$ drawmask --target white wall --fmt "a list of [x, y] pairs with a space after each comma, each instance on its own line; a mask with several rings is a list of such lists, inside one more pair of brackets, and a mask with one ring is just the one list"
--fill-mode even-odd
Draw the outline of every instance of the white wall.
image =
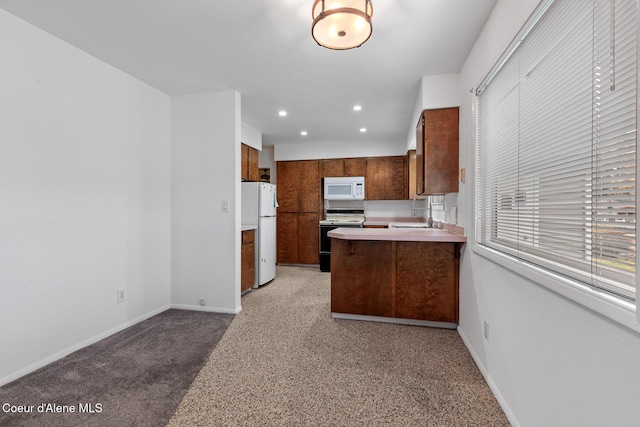
[[241, 142], [260, 151], [262, 150], [262, 133], [259, 131], [243, 122], [241, 124]]
[[407, 143], [407, 150], [412, 150], [416, 149], [416, 133], [415, 128], [422, 113], [425, 109], [433, 109], [455, 107], [460, 106], [459, 79], [459, 74], [443, 74], [441, 75], [423, 76], [421, 80], [419, 92], [418, 92], [411, 120], [412, 125], [409, 129]]
[[[0, 385], [16, 378], [129, 325], [166, 309], [170, 303], [170, 97], [1, 10], [0, 11], [0, 208], [0, 324], [2, 328], [0, 359]], [[116, 304], [116, 289], [126, 287], [126, 302]]]
[[276, 164], [274, 158], [274, 146], [263, 146], [263, 150], [259, 154], [259, 168], [270, 168], [270, 177], [271, 183], [277, 183], [277, 171]]
[[387, 142], [374, 142], [365, 144], [359, 143], [355, 144], [329, 142], [323, 143], [287, 144], [274, 144], [274, 157], [276, 161], [299, 160], [327, 159], [334, 158], [369, 157], [406, 155], [406, 148], [398, 145]]
[[[467, 167], [466, 183], [461, 183], [458, 200], [459, 222], [467, 228], [470, 241], [462, 252], [460, 285], [460, 333], [515, 426], [632, 426], [640, 423], [637, 407], [638, 388], [640, 384], [640, 335], [561, 296], [473, 252], [475, 119], [474, 98], [468, 89], [477, 87], [538, 4], [538, 0], [499, 0], [488, 23], [469, 56], [460, 74], [461, 117], [460, 122], [460, 167]], [[489, 340], [483, 338], [482, 327], [484, 319], [489, 322]]]
[[[171, 180], [172, 208], [172, 302], [174, 307], [233, 313], [240, 312], [240, 238], [241, 234], [240, 209], [241, 174], [240, 157], [241, 142], [240, 95], [234, 91], [175, 96], [171, 100], [172, 176]], [[222, 202], [228, 203], [228, 212], [222, 212]], [[199, 304], [201, 299], [205, 301], [204, 305]]]

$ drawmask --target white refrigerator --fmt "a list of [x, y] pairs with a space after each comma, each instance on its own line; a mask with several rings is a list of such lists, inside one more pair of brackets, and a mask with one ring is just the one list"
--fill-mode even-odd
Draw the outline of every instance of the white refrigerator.
[[253, 287], [255, 288], [267, 283], [275, 278], [276, 264], [276, 210], [277, 206], [276, 195], [276, 187], [274, 184], [258, 182], [242, 182], [242, 203], [241, 207], [242, 213], [242, 225], [257, 225], [256, 252], [256, 281]]

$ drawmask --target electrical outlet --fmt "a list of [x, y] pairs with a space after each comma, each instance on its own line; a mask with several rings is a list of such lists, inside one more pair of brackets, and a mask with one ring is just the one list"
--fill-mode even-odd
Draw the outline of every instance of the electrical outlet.
[[120, 288], [118, 289], [117, 290], [117, 303], [121, 303], [125, 301], [126, 295], [125, 288]]
[[489, 322], [485, 320], [484, 323], [484, 336], [487, 341], [489, 340]]
[[205, 299], [201, 299], [200, 298], [199, 303], [201, 306], [205, 306], [206, 304]]

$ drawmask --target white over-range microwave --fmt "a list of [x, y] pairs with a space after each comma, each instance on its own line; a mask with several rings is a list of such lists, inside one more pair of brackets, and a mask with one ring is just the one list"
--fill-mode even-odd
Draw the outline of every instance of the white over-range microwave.
[[324, 200], [364, 200], [365, 196], [364, 177], [361, 176], [357, 177], [330, 177], [324, 178]]

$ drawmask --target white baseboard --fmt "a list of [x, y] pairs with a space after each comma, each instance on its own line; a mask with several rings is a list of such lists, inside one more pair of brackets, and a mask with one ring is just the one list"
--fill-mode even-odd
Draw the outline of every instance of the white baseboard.
[[168, 304], [160, 308], [156, 309], [101, 333], [78, 343], [56, 353], [48, 356], [26, 367], [0, 379], [0, 387], [45, 366], [67, 356], [72, 353], [97, 342], [127, 328], [161, 313], [171, 308]]
[[512, 427], [520, 427], [519, 423], [508, 404], [493, 381], [486, 368], [482, 363], [478, 355], [474, 350], [464, 332], [458, 326], [457, 331], [482, 374], [483, 376], [504, 412]]
[[238, 314], [242, 309], [241, 307], [237, 307], [236, 309], [232, 309], [206, 306], [192, 305], [176, 304], [172, 304], [170, 308], [177, 309], [195, 311], [211, 312], [216, 313], [234, 314]]

